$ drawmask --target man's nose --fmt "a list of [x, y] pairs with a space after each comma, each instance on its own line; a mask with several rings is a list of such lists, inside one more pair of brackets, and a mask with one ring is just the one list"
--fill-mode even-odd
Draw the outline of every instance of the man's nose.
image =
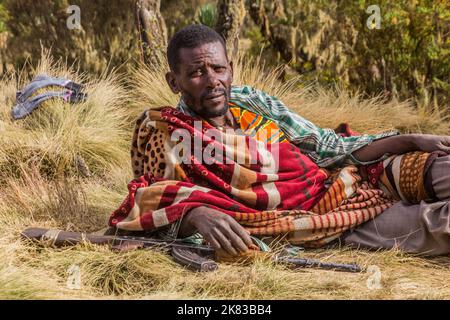
[[208, 70], [207, 75], [207, 83], [208, 87], [215, 88], [220, 85], [219, 77], [218, 76], [214, 70]]

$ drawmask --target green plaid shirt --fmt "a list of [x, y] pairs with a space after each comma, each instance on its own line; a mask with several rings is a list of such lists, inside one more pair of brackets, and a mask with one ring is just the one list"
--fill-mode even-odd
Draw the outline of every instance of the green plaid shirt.
[[[371, 143], [372, 141], [390, 136], [397, 135], [398, 131], [388, 131], [377, 134], [371, 135], [366, 134], [358, 136], [344, 137], [335, 133], [333, 129], [326, 129], [320, 128], [297, 114], [291, 111], [277, 98], [269, 95], [262, 91], [248, 86], [232, 86], [230, 101], [242, 108], [263, 116], [275, 122], [284, 133], [289, 141], [297, 146], [302, 152], [310, 157], [319, 167], [330, 168], [346, 164], [371, 164], [385, 159], [388, 155], [385, 155], [379, 159], [367, 162], [362, 162], [353, 157], [352, 153], [357, 150]], [[176, 107], [181, 111], [195, 117], [195, 113], [187, 107], [182, 99]]]

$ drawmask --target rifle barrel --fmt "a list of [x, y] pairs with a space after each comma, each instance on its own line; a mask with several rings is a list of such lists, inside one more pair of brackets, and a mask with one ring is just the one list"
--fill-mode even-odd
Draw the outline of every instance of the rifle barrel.
[[349, 272], [353, 272], [355, 273], [363, 271], [360, 266], [356, 264], [348, 264], [336, 263], [324, 262], [312, 259], [301, 258], [291, 257], [284, 257], [278, 260], [281, 262], [286, 263], [295, 267], [307, 267], [324, 269], [329, 270]]

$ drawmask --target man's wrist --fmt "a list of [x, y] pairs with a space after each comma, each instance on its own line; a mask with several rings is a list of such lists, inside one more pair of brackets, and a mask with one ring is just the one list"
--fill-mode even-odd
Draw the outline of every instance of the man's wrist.
[[402, 144], [406, 146], [407, 146], [408, 151], [415, 151], [420, 149], [419, 144], [418, 146], [417, 140], [419, 139], [419, 135], [415, 134], [408, 134], [404, 135], [398, 136], [403, 138]]
[[195, 227], [195, 221], [199, 214], [203, 213], [202, 212], [203, 207], [201, 206], [199, 207], [197, 207], [190, 210], [186, 215], [187, 222], [191, 225]]
[[199, 207], [192, 209], [182, 217], [182, 220], [181, 225], [179, 230], [179, 234], [183, 237], [189, 236], [197, 232], [197, 228], [195, 224], [196, 218], [198, 216], [199, 210], [202, 207]]
[[417, 139], [417, 135], [415, 134], [402, 134], [404, 135], [400, 135], [387, 138], [392, 140], [393, 141], [387, 144], [388, 148], [385, 153], [394, 154], [401, 154], [412, 151], [418, 150]]

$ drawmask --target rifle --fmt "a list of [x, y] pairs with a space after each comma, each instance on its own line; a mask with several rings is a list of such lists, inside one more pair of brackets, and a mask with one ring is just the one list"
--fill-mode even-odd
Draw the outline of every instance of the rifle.
[[[203, 272], [216, 270], [219, 266], [215, 260], [219, 260], [219, 255], [211, 246], [192, 244], [180, 241], [181, 240], [167, 241], [158, 239], [142, 237], [97, 235], [84, 233], [64, 231], [55, 229], [35, 228], [27, 228], [21, 234], [22, 238], [47, 243], [55, 247], [72, 246], [81, 243], [86, 242], [98, 245], [110, 245], [114, 249], [122, 250], [130, 248], [158, 248], [170, 253], [174, 260], [178, 263], [192, 270]], [[311, 267], [337, 271], [360, 272], [361, 268], [355, 264], [344, 264], [328, 263], [315, 260], [293, 257], [285, 252], [275, 255], [275, 262], [286, 264], [292, 268]]]

